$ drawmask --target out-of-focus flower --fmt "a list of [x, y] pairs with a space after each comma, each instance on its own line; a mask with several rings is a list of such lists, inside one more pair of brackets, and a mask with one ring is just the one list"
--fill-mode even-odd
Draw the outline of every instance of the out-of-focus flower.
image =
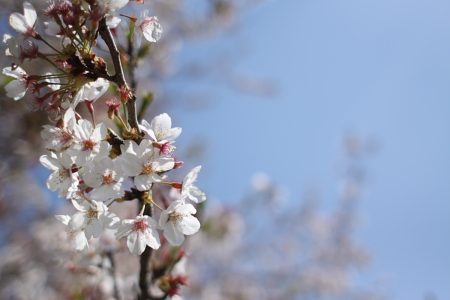
[[[71, 230], [67, 230], [67, 234], [68, 233], [71, 240], [75, 246], [76, 250], [80, 251], [86, 248], [90, 248], [86, 237], [83, 230], [77, 231]], [[56, 215], [55, 217], [65, 225], [68, 226], [69, 223], [71, 219], [71, 217], [67, 215]]]
[[162, 26], [156, 21], [158, 20], [156, 16], [151, 17], [147, 17], [148, 13], [148, 10], [144, 10], [146, 11], [141, 12], [141, 16], [136, 20], [133, 36], [133, 43], [136, 48], [139, 48], [141, 44], [143, 35], [149, 42], [156, 42], [160, 39], [162, 32]]
[[127, 245], [130, 251], [134, 255], [138, 255], [142, 254], [145, 249], [146, 245], [154, 249], [158, 249], [161, 245], [158, 233], [156, 229], [159, 228], [158, 223], [154, 219], [149, 216], [138, 216], [134, 219], [127, 219], [123, 220], [116, 234], [116, 239], [120, 239], [125, 236], [127, 236]]

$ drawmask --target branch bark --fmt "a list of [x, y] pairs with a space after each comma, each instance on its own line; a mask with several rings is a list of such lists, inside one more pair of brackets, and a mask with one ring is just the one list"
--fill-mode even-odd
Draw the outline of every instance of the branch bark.
[[[114, 65], [115, 73], [113, 82], [117, 84], [119, 88], [124, 87], [128, 89], [129, 87], [126, 81], [123, 70], [122, 64], [120, 58], [120, 54], [114, 40], [110, 30], [106, 23], [106, 19], [105, 17], [100, 20], [98, 30], [100, 35], [105, 42], [110, 52], [111, 57]], [[140, 132], [137, 117], [136, 100], [136, 96], [133, 91], [131, 99], [126, 103], [128, 116], [127, 115], [128, 122], [132, 128], [136, 129], [139, 134]]]

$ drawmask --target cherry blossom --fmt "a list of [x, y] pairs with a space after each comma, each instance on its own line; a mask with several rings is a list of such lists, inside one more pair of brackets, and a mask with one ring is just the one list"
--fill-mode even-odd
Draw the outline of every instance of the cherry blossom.
[[114, 229], [119, 228], [120, 219], [113, 213], [108, 211], [106, 205], [101, 202], [93, 200], [90, 200], [91, 204], [87, 201], [80, 203], [76, 201], [72, 201], [74, 206], [79, 212], [75, 213], [68, 224], [69, 228], [74, 231], [80, 231], [84, 230], [87, 239], [92, 237], [96, 238], [99, 237], [103, 230], [103, 228]]
[[72, 108], [68, 108], [65, 112], [62, 119], [63, 121], [63, 126], [59, 127], [48, 125], [43, 125], [44, 129], [41, 133], [41, 136], [46, 143], [45, 148], [57, 151], [58, 152], [63, 151], [67, 149], [71, 146], [74, 141], [74, 136], [73, 134], [76, 121], [74, 110]]
[[[66, 230], [71, 240], [74, 245], [76, 250], [80, 251], [86, 248], [89, 249], [89, 246], [88, 241], [85, 235], [83, 230], [76, 231], [72, 230], [68, 229], [70, 230]], [[71, 219], [71, 217], [67, 215], [56, 215], [55, 217], [65, 225], [68, 226], [69, 223]]]
[[181, 197], [181, 199], [185, 199], [187, 197], [194, 202], [198, 203], [202, 202], [206, 200], [206, 195], [195, 186], [193, 184], [197, 179], [198, 174], [199, 170], [200, 172], [201, 166], [196, 166], [198, 167], [193, 168], [185, 177], [182, 184]]
[[123, 220], [115, 235], [118, 240], [127, 235], [127, 245], [130, 251], [134, 255], [138, 255], [142, 254], [145, 249], [146, 245], [154, 249], [158, 249], [161, 245], [158, 233], [156, 229], [160, 227], [154, 219], [149, 216], [138, 216], [134, 219], [127, 219]]
[[191, 215], [196, 214], [196, 210], [193, 205], [189, 204], [185, 204], [182, 200], [176, 200], [165, 210], [161, 212], [159, 223], [160, 227], [164, 230], [164, 235], [167, 240], [174, 246], [178, 246], [182, 244], [185, 238], [184, 235], [191, 235], [195, 233], [199, 230], [200, 226], [198, 219]]
[[124, 189], [121, 182], [125, 179], [125, 174], [122, 169], [118, 164], [117, 160], [113, 161], [110, 157], [105, 157], [101, 159], [94, 162], [90, 170], [83, 175], [83, 178], [86, 184], [94, 189], [91, 193], [91, 197], [95, 199], [102, 200], [107, 200], [111, 198], [121, 198], [124, 194]]
[[122, 155], [120, 157], [121, 164], [124, 171], [128, 176], [135, 176], [134, 183], [137, 189], [141, 191], [150, 190], [152, 182], [160, 182], [164, 179], [157, 173], [171, 170], [174, 166], [174, 162], [173, 158], [164, 158], [159, 157], [159, 150], [152, 147], [151, 142], [147, 140], [143, 140], [139, 146], [133, 141], [121, 147], [122, 151]]
[[79, 123], [74, 125], [74, 141], [75, 141], [67, 151], [70, 155], [76, 156], [76, 163], [78, 167], [84, 166], [96, 158], [99, 159], [108, 155], [111, 148], [108, 142], [102, 140], [106, 138], [107, 131], [106, 126], [102, 123], [98, 124], [94, 129], [91, 122], [83, 119], [78, 122]]
[[181, 134], [182, 128], [178, 127], [171, 128], [172, 124], [171, 119], [168, 114], [164, 113], [155, 117], [150, 124], [145, 120], [142, 121], [142, 125], [139, 125], [140, 129], [147, 133], [154, 141], [159, 142], [172, 142]]
[[44, 167], [53, 171], [49, 177], [47, 181], [47, 188], [53, 191], [59, 190], [58, 196], [68, 198], [71, 196], [72, 192], [77, 189], [78, 181], [78, 176], [76, 172], [72, 172], [72, 168], [73, 162], [72, 157], [65, 153], [62, 153], [59, 155], [52, 153], [51, 156], [44, 155], [40, 157], [40, 161]]
[[156, 16], [151, 17], [147, 17], [148, 13], [148, 10], [146, 10], [142, 12], [140, 18], [135, 22], [135, 26], [133, 34], [133, 43], [136, 48], [139, 48], [141, 44], [143, 35], [149, 42], [156, 42], [160, 39], [162, 32], [162, 26], [156, 21], [158, 20]]
[[17, 13], [13, 13], [10, 15], [9, 22], [11, 26], [17, 33], [30, 37], [33, 37], [37, 34], [34, 30], [36, 24], [37, 16], [36, 12], [33, 6], [28, 2], [23, 2], [24, 11], [24, 15]]
[[12, 36], [8, 34], [4, 34], [3, 38], [3, 42], [7, 44], [9, 46], [8, 47], [5, 51], [5, 55], [11, 57], [18, 58], [21, 56], [21, 52], [19, 38], [13, 37]]
[[107, 90], [109, 86], [109, 82], [102, 78], [99, 78], [95, 81], [89, 82], [84, 85], [83, 86], [78, 92], [74, 99], [74, 107], [76, 107], [80, 101], [95, 101], [101, 97]]
[[3, 74], [16, 78], [17, 79], [8, 83], [5, 87], [7, 97], [12, 98], [17, 101], [24, 97], [28, 88], [29, 83], [27, 78], [29, 77], [23, 69], [17, 66], [14, 70], [12, 67], [5, 67], [3, 70]]

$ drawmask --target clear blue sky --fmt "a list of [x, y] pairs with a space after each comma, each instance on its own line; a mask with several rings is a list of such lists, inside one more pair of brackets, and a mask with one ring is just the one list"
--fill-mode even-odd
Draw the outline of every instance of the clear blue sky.
[[187, 46], [180, 55], [196, 57], [208, 56], [210, 48], [230, 49], [231, 54], [244, 48], [245, 56], [236, 65], [240, 71], [269, 77], [278, 84], [279, 92], [274, 99], [266, 99], [243, 94], [217, 85], [207, 86], [216, 97], [208, 108], [181, 116], [181, 109], [174, 119], [174, 126], [183, 126], [183, 141], [203, 136], [209, 144], [208, 156], [199, 179], [199, 186], [207, 186], [210, 196], [225, 200], [237, 198], [248, 188], [250, 178], [256, 171], [265, 171], [290, 189], [290, 201], [298, 201], [305, 190], [313, 185], [320, 188], [325, 207], [332, 207], [337, 195], [338, 178], [334, 168], [340, 153], [340, 139], [345, 133], [352, 132], [377, 139], [379, 150], [368, 162], [369, 182], [360, 207], [361, 221], [358, 237], [373, 255], [373, 262], [365, 277], [367, 281], [381, 280], [387, 284], [388, 295], [397, 300], [421, 299], [430, 291], [439, 299], [450, 299], [450, 29], [450, 1], [389, 0], [365, 1], [278, 1], [266, 3], [248, 11], [240, 20], [236, 36], [227, 42], [203, 43]]

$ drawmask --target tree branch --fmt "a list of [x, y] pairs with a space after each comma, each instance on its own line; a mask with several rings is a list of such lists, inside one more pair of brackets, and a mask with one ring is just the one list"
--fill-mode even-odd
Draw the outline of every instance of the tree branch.
[[[124, 87], [128, 89], [128, 85], [125, 78], [122, 65], [120, 58], [120, 54], [113, 38], [110, 30], [106, 23], [106, 19], [105, 17], [100, 20], [98, 30], [100, 35], [105, 42], [108, 48], [114, 65], [115, 73], [113, 82], [117, 84], [119, 88]], [[136, 129], [139, 134], [140, 132], [137, 119], [136, 101], [136, 97], [133, 91], [131, 99], [126, 102], [128, 114], [128, 122], [132, 128]]]

